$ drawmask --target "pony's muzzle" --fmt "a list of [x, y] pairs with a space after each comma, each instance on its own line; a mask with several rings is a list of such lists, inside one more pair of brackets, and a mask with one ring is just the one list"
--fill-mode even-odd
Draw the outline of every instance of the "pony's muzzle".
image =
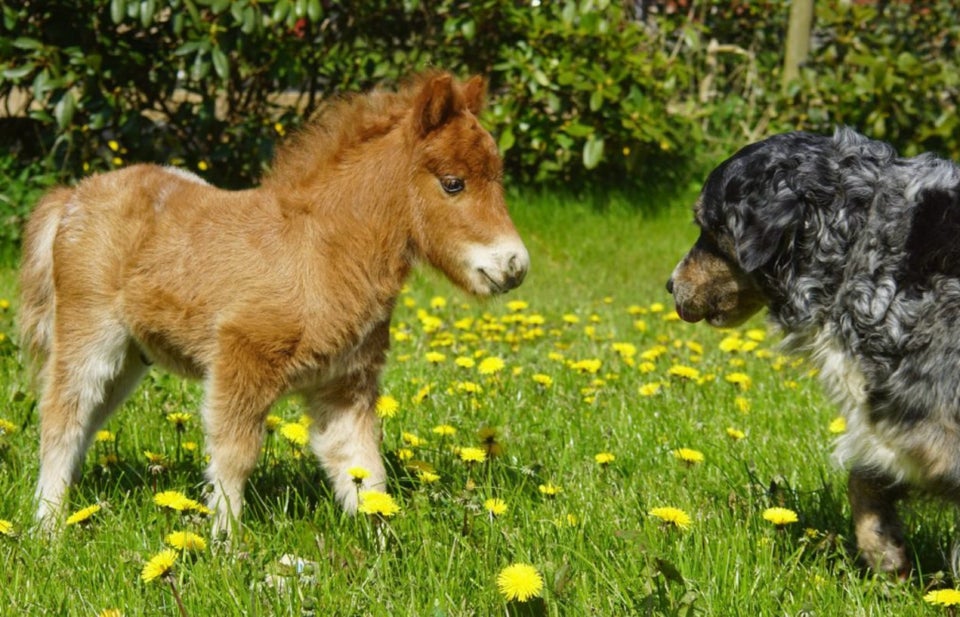
[[508, 258], [505, 270], [504, 286], [505, 291], [518, 287], [523, 281], [529, 268], [529, 255], [524, 251], [522, 255], [518, 253], [512, 255]]

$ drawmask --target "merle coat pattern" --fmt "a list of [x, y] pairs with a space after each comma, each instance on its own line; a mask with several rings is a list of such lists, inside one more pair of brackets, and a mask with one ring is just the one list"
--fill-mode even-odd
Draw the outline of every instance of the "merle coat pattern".
[[744, 148], [710, 173], [694, 210], [701, 237], [677, 266], [668, 284], [681, 318], [722, 326], [739, 324], [765, 305], [774, 324], [784, 331], [788, 348], [805, 352], [820, 369], [821, 378], [847, 418], [848, 431], [838, 440], [837, 457], [850, 468], [849, 491], [857, 540], [863, 558], [876, 569], [904, 574], [910, 569], [895, 503], [913, 486], [960, 503], [960, 167], [927, 153], [913, 158], [900, 158], [891, 146], [843, 128], [831, 137], [799, 132], [778, 135]]

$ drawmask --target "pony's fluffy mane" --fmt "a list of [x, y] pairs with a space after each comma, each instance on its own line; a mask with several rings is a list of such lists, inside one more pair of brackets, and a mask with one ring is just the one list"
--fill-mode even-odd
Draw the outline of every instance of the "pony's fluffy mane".
[[395, 91], [378, 88], [366, 93], [349, 94], [337, 97], [324, 104], [310, 121], [277, 149], [271, 169], [264, 178], [264, 185], [292, 186], [299, 183], [316, 171], [331, 165], [342, 158], [345, 154], [394, 130], [409, 113], [424, 83], [445, 73], [441, 71], [428, 71], [408, 79]]

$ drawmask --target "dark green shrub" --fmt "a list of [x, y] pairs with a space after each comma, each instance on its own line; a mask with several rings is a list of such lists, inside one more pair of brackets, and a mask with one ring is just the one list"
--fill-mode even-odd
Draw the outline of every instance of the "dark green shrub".
[[889, 141], [907, 156], [931, 150], [956, 160], [960, 157], [960, 7], [953, 1], [937, 0], [923, 3], [884, 2], [871, 5], [848, 3], [818, 3], [815, 47], [798, 83], [778, 106], [777, 122], [778, 126], [830, 131], [835, 125], [850, 125], [877, 139]]

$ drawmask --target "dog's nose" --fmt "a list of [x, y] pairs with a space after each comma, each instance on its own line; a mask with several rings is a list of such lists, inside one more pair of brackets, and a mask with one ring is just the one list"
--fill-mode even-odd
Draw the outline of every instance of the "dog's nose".
[[669, 278], [666, 284], [666, 289], [672, 296], [674, 286], [673, 281], [673, 277]]

